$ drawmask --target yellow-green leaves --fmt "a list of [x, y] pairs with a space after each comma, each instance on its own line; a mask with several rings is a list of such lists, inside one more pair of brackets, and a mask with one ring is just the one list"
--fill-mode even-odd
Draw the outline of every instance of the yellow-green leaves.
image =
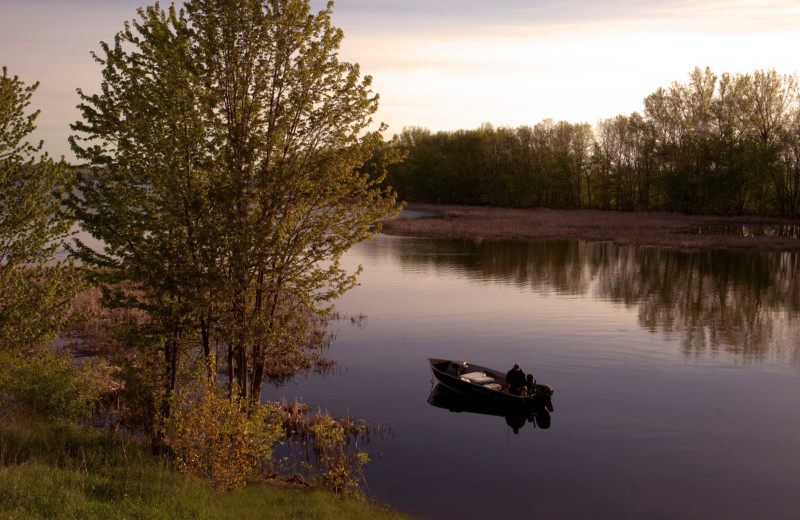
[[168, 424], [167, 442], [175, 454], [178, 466], [185, 472], [198, 475], [220, 489], [227, 490], [244, 486], [248, 477], [259, 473], [263, 464], [269, 461], [273, 449], [278, 443], [282, 435], [281, 420], [276, 410], [268, 405], [259, 405], [249, 410], [239, 399], [229, 400], [215, 386], [203, 388], [193, 388], [191, 393], [181, 393]]
[[35, 128], [35, 121], [38, 111], [29, 110], [30, 100], [38, 84], [27, 86], [16, 76], [11, 77], [4, 66], [0, 78], [0, 349], [18, 352], [47, 346], [72, 318], [71, 300], [81, 285], [80, 276], [67, 266], [45, 267], [72, 224], [69, 214], [62, 209], [62, 196], [71, 189], [66, 166], [63, 162], [56, 163], [46, 156], [37, 156], [42, 144], [34, 145], [25, 140]]
[[102, 51], [104, 86], [99, 96], [81, 94], [83, 119], [75, 124], [74, 151], [100, 171], [97, 181], [82, 183], [83, 198], [74, 197], [71, 202], [85, 229], [108, 244], [108, 255], [81, 249], [81, 259], [93, 265], [107, 267], [143, 288], [148, 313], [161, 331], [168, 396], [183, 365], [192, 363], [188, 353], [218, 354], [232, 399], [235, 393], [257, 404], [264, 378], [307, 368], [317, 359], [316, 350], [325, 343], [316, 317], [325, 312], [330, 301], [354, 285], [353, 273], [343, 272], [337, 261], [348, 248], [374, 233], [373, 224], [395, 212], [393, 194], [359, 171], [383, 143], [379, 133], [366, 131], [377, 108], [377, 96], [357, 65], [340, 62], [337, 55], [343, 32], [331, 24], [332, 5], [315, 14], [306, 0], [192, 0], [180, 11], [148, 7]]

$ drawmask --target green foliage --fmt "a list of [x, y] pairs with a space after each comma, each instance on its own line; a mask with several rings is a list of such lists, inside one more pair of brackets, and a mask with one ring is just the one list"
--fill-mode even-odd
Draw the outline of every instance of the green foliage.
[[350, 443], [350, 436], [342, 423], [327, 416], [324, 416], [310, 427], [312, 447], [317, 457], [320, 475], [323, 485], [336, 493], [352, 497], [362, 497], [359, 486], [363, 467], [369, 460], [368, 454], [351, 448]]
[[269, 461], [274, 447], [281, 437], [282, 432], [280, 418], [275, 409], [268, 405], [259, 405], [250, 408], [249, 412], [241, 399], [228, 400], [217, 388], [194, 388], [175, 408], [167, 426], [167, 443], [174, 453], [178, 467], [187, 473], [198, 475], [218, 489], [226, 490], [243, 487], [248, 477], [259, 472], [262, 466]]
[[154, 356], [152, 351], [138, 351], [128, 356], [113, 356], [114, 363], [121, 368], [118, 377], [122, 385], [118, 393], [121, 409], [120, 417], [121, 425], [130, 431], [141, 432], [151, 439], [157, 437], [159, 430], [160, 417], [161, 411], [160, 406], [163, 400], [164, 387], [163, 382], [163, 367], [161, 361]]
[[301, 470], [312, 482], [319, 484], [336, 493], [352, 498], [363, 499], [362, 491], [359, 486], [363, 479], [363, 468], [369, 461], [369, 455], [359, 447], [359, 442], [368, 442], [373, 434], [385, 435], [387, 429], [382, 425], [375, 427], [367, 421], [355, 419], [348, 414], [346, 417], [335, 419], [327, 412], [320, 409], [315, 409], [296, 400], [288, 403], [284, 402], [277, 405], [282, 421], [283, 432], [293, 455], [282, 462], [290, 465], [293, 473], [298, 473], [297, 463], [300, 462]]
[[218, 518], [229, 518], [238, 520], [252, 518], [261, 518], [273, 520], [304, 520], [308, 519], [325, 520], [370, 520], [374, 519], [397, 520], [408, 519], [409, 517], [363, 501], [356, 501], [337, 496], [323, 490], [307, 490], [278, 489], [267, 487], [255, 487], [231, 492], [220, 499]]
[[97, 170], [97, 181], [82, 181], [83, 198], [73, 197], [70, 202], [85, 229], [108, 245], [102, 254], [79, 245], [77, 253], [86, 264], [106, 268], [104, 284], [128, 280], [143, 294], [138, 299], [117, 299], [119, 305], [137, 306], [150, 314], [154, 345], [161, 349], [165, 376], [163, 416], [169, 416], [168, 402], [190, 353], [217, 354], [223, 364], [230, 391], [258, 403], [263, 382], [275, 366], [282, 375], [312, 366], [325, 339], [319, 332], [319, 318], [329, 311], [330, 302], [355, 284], [355, 274], [343, 270], [338, 261], [347, 249], [378, 230], [372, 225], [395, 212], [392, 193], [378, 186], [385, 156], [375, 177], [375, 153], [383, 147], [380, 131], [366, 131], [379, 99], [370, 91], [371, 77], [361, 77], [359, 66], [337, 60], [342, 31], [331, 24], [332, 4], [315, 15], [304, 0], [197, 0], [186, 3], [185, 10], [148, 7], [96, 56], [105, 76], [102, 91], [96, 95], [81, 94], [83, 120], [74, 125], [73, 150]]
[[26, 87], [18, 77], [10, 77], [4, 66], [0, 82], [0, 364], [4, 365], [0, 377], [0, 395], [45, 417], [74, 419], [89, 415], [99, 395], [99, 386], [93, 383], [93, 373], [88, 365], [80, 369], [49, 350], [57, 335], [81, 317], [73, 308], [72, 300], [84, 286], [83, 276], [70, 265], [46, 265], [72, 225], [71, 218], [61, 209], [62, 198], [71, 187], [67, 180], [65, 163], [54, 163], [45, 155], [38, 157], [42, 144], [34, 145], [25, 140], [34, 129], [38, 111], [27, 114], [31, 98], [38, 84]]
[[406, 162], [390, 167], [387, 180], [407, 201], [516, 207], [591, 208], [631, 211], [663, 211], [733, 215], [750, 214], [800, 217], [800, 97], [796, 76], [780, 76], [774, 70], [717, 77], [710, 69], [692, 71], [686, 83], [675, 82], [667, 88], [658, 89], [644, 100], [644, 111], [599, 121], [594, 130], [587, 124], [544, 121], [532, 127], [497, 128], [485, 124], [476, 130], [432, 133], [421, 128], [406, 128], [393, 145], [409, 154]]
[[75, 366], [67, 359], [46, 350], [22, 356], [6, 352], [0, 355], [5, 370], [0, 378], [0, 394], [4, 394], [18, 405], [22, 405], [26, 410], [52, 420], [59, 419], [75, 420], [90, 417], [94, 407], [101, 397], [103, 389], [103, 381], [108, 378], [109, 367], [100, 363], [88, 363], [81, 366]]
[[[99, 95], [81, 95], [83, 120], [74, 125], [73, 150], [94, 169], [95, 178], [79, 178], [79, 192], [67, 181], [65, 165], [37, 155], [41, 147], [26, 142], [37, 114], [25, 115], [33, 90], [4, 70], [0, 90], [0, 226], [0, 353], [7, 362], [0, 381], [1, 396], [50, 419], [87, 418], [102, 396], [114, 401], [128, 430], [159, 437], [158, 420], [168, 420], [168, 442], [181, 468], [225, 489], [239, 487], [268, 460], [282, 430], [274, 408], [260, 404], [261, 385], [268, 376], [284, 377], [314, 365], [326, 340], [321, 326], [332, 301], [355, 284], [355, 274], [344, 271], [338, 261], [349, 247], [376, 232], [375, 223], [395, 212], [392, 192], [379, 186], [384, 169], [399, 156], [385, 147], [379, 131], [367, 131], [379, 100], [357, 66], [337, 60], [342, 31], [331, 25], [332, 4], [315, 15], [303, 0], [194, 0], [183, 10], [153, 6], [142, 10], [95, 59], [103, 68], [103, 87]], [[64, 196], [86, 230], [108, 245], [101, 253], [77, 243], [74, 254], [90, 267], [88, 275], [102, 283], [104, 304], [136, 310], [135, 319], [107, 322], [111, 330], [88, 339], [89, 326], [76, 332], [86, 349], [115, 363], [75, 365], [48, 350], [57, 334], [75, 323], [73, 303], [84, 279], [71, 266], [44, 266], [71, 226], [70, 214], [61, 209]], [[367, 456], [343, 451], [339, 426], [330, 425], [317, 432], [326, 485], [350, 495], [358, 490], [349, 471], [359, 472]], [[207, 388], [180, 385], [193, 366], [207, 366]], [[217, 389], [218, 352], [226, 367], [227, 397]], [[90, 477], [92, 489], [106, 485]]]
[[285, 489], [256, 484], [234, 492], [219, 494], [204, 482], [187, 478], [166, 464], [163, 458], [152, 455], [146, 446], [132, 441], [116, 440], [76, 426], [59, 423], [45, 423], [18, 415], [0, 416], [0, 518], [119, 519], [264, 519], [350, 519], [405, 518], [400, 515], [367, 504], [342, 500], [326, 492]]
[[16, 76], [11, 77], [4, 66], [0, 78], [0, 349], [29, 350], [46, 345], [69, 323], [73, 321], [71, 299], [82, 285], [81, 277], [71, 268], [64, 266], [44, 267], [73, 223], [61, 207], [62, 198], [71, 188], [67, 179], [65, 163], [52, 161], [46, 154], [39, 156], [42, 144], [34, 145], [25, 140], [35, 128], [35, 120], [40, 112], [27, 113], [31, 98], [38, 85], [27, 86]]
[[10, 349], [16, 352], [36, 350], [41, 347], [48, 346], [59, 332], [63, 331], [83, 318], [84, 314], [74, 310], [72, 299], [85, 287], [84, 278], [78, 270], [68, 265], [28, 266], [7, 269], [0, 273], [0, 330], [0, 349]]
[[562, 208], [580, 208], [585, 180], [589, 175], [592, 129], [586, 124], [554, 123], [548, 119], [534, 127], [506, 128], [494, 128], [490, 125], [484, 125], [477, 130], [433, 133], [417, 128], [405, 129], [396, 141], [396, 146], [408, 154], [404, 162], [389, 167], [386, 182], [398, 190], [399, 196], [412, 201], [450, 204], [495, 205], [513, 207], [544, 206]]
[[[109, 355], [120, 368], [122, 422], [157, 438], [163, 433], [181, 468], [225, 489], [238, 487], [267, 460], [279, 436], [273, 409], [259, 403], [264, 379], [280, 379], [314, 367], [327, 340], [323, 323], [334, 299], [356, 284], [356, 273], [344, 271], [339, 262], [348, 248], [379, 230], [375, 223], [396, 212], [393, 192], [380, 186], [386, 167], [400, 156], [384, 145], [380, 131], [368, 130], [379, 100], [357, 66], [337, 59], [343, 32], [331, 24], [332, 4], [315, 14], [306, 0], [193, 0], [181, 8], [147, 7], [95, 56], [105, 78], [98, 95], [80, 92], [82, 120], [73, 125], [72, 149], [95, 170], [95, 179], [80, 180], [81, 196], [73, 195], [68, 202], [85, 229], [108, 246], [100, 253], [78, 243], [74, 251], [102, 284], [105, 304], [140, 311], [144, 321], [116, 324]], [[196, 366], [205, 369], [204, 388], [191, 384]], [[227, 396], [218, 389], [220, 379], [227, 385]]]

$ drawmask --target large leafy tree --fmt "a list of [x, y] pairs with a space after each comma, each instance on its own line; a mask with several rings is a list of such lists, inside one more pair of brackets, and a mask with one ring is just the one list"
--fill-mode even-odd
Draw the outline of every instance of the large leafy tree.
[[331, 301], [355, 284], [355, 273], [347, 273], [338, 262], [344, 252], [376, 231], [374, 223], [394, 213], [394, 197], [361, 169], [382, 142], [379, 131], [367, 131], [379, 100], [370, 90], [370, 76], [361, 77], [358, 65], [338, 61], [337, 53], [343, 34], [331, 24], [332, 4], [315, 14], [305, 0], [194, 0], [180, 10], [149, 6], [94, 58], [103, 66], [103, 85], [99, 95], [81, 94], [83, 119], [72, 127], [79, 133], [72, 140], [74, 152], [95, 167], [96, 179], [81, 182], [84, 196], [71, 201], [85, 228], [108, 245], [102, 253], [79, 247], [82, 260], [106, 269], [111, 281], [130, 280], [141, 290], [135, 303], [149, 310], [163, 360], [166, 392], [174, 390], [182, 353], [198, 351], [222, 362], [231, 393], [258, 401], [265, 377], [310, 366], [320, 337], [315, 318], [325, 313]]
[[4, 66], [0, 78], [0, 350], [17, 353], [27, 352], [48, 344], [72, 317], [71, 299], [80, 284], [78, 275], [67, 266], [46, 266], [73, 223], [61, 207], [62, 196], [70, 189], [66, 166], [63, 162], [56, 162], [41, 152], [42, 143], [32, 144], [28, 140], [39, 112], [30, 110], [30, 100], [39, 83], [28, 86], [16, 76], [10, 76]]

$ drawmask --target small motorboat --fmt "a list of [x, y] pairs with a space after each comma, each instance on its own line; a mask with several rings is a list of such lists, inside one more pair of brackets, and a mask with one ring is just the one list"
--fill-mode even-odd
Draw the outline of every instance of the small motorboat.
[[525, 395], [517, 395], [509, 393], [506, 389], [506, 374], [496, 370], [462, 361], [458, 361], [430, 358], [429, 361], [434, 375], [439, 382], [453, 392], [492, 402], [499, 406], [506, 407], [540, 407], [552, 412], [553, 408], [552, 402], [553, 388], [549, 386], [536, 383], [535, 379], [529, 374]]

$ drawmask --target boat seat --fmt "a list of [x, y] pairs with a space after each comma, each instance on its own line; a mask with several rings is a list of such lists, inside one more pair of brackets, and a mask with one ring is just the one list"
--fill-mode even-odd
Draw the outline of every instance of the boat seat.
[[471, 372], [460, 375], [461, 379], [463, 379], [476, 384], [486, 384], [494, 382], [494, 378], [488, 376], [483, 372]]

